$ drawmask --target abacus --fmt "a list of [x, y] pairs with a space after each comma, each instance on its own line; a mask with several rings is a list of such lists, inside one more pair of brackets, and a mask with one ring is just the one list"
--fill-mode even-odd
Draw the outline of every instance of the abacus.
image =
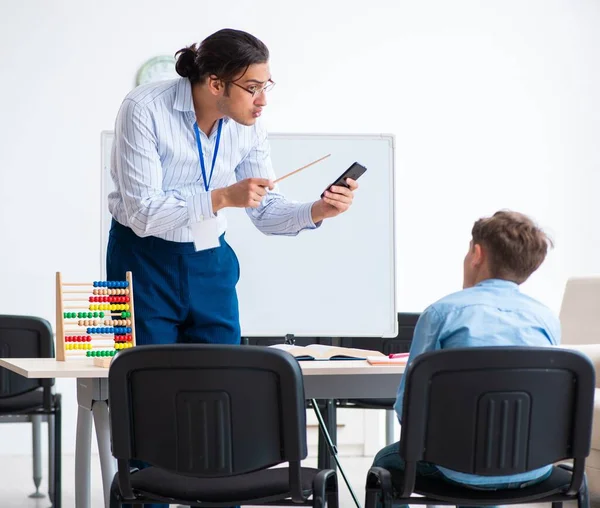
[[94, 358], [94, 365], [108, 367], [114, 355], [120, 350], [132, 347], [136, 345], [135, 334], [132, 273], [127, 271], [125, 281], [96, 281], [88, 283], [82, 282], [67, 283], [62, 281], [61, 272], [56, 272], [56, 327], [57, 331], [56, 350], [56, 360], [63, 361], [80, 358]]

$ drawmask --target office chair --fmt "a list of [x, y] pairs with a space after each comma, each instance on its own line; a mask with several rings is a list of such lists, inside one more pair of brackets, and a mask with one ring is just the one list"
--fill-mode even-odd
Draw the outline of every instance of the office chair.
[[[54, 379], [29, 379], [0, 367], [0, 422], [14, 423], [19, 422], [31, 422], [33, 435], [33, 479], [37, 491], [29, 497], [44, 497], [38, 490], [42, 479], [41, 470], [41, 421], [48, 421], [49, 457], [49, 495], [53, 508], [60, 508], [61, 504], [61, 395], [53, 392]], [[27, 316], [0, 315], [0, 358], [54, 358], [54, 346], [52, 329], [48, 321], [40, 318]]]
[[[334, 471], [300, 467], [300, 461], [307, 456], [304, 388], [301, 370], [295, 359], [285, 352], [265, 347], [193, 344], [183, 345], [149, 346], [122, 351], [114, 358], [109, 370], [109, 397], [113, 455], [117, 460], [118, 470], [111, 489], [111, 508], [119, 507], [123, 503], [164, 503], [211, 507], [237, 505], [280, 504], [338, 508], [337, 478]], [[130, 469], [131, 460], [139, 460], [149, 466], [140, 470]], [[287, 461], [289, 467], [271, 468]]]
[[[404, 471], [373, 467], [367, 474], [365, 508], [374, 508], [379, 501], [384, 508], [403, 504], [470, 505], [478, 506], [541, 502], [551, 502], [554, 508], [560, 508], [563, 501], [576, 500], [580, 508], [589, 508], [589, 501], [585, 473], [585, 460], [590, 451], [595, 376], [593, 364], [581, 353], [555, 347], [481, 347], [442, 350], [421, 354], [407, 369], [400, 444], [400, 455], [406, 463]], [[416, 475], [417, 463], [423, 461], [464, 473], [486, 476], [512, 475], [529, 471], [569, 459], [573, 459], [573, 466], [553, 466], [551, 475], [540, 483], [522, 488], [499, 490], [477, 490], [448, 482], [442, 477]]]

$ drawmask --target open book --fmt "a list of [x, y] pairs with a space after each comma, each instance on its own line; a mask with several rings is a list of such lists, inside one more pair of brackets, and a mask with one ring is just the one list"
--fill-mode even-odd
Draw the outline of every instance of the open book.
[[365, 360], [369, 357], [387, 357], [383, 353], [373, 350], [369, 350], [331, 346], [319, 344], [312, 344], [305, 346], [300, 346], [285, 344], [276, 344], [269, 347], [280, 349], [288, 352], [294, 356], [298, 360]]

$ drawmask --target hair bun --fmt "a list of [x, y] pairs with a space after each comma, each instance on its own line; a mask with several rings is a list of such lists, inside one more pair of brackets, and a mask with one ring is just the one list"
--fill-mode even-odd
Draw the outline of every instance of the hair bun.
[[198, 72], [195, 62], [197, 54], [196, 51], [196, 44], [179, 50], [175, 55], [177, 59], [175, 69], [180, 76], [188, 78], [193, 81], [195, 76]]

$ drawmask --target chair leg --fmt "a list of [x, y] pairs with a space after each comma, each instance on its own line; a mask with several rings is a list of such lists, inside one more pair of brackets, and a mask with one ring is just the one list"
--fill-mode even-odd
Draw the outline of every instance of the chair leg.
[[[120, 499], [120, 493], [117, 476], [115, 475], [111, 484], [109, 496], [109, 508], [121, 508], [122, 505]], [[135, 504], [131, 504], [131, 506], [138, 506]]]
[[367, 490], [365, 494], [365, 508], [376, 508], [379, 496], [379, 492], [378, 492], [374, 490]]
[[578, 504], [578, 508], [590, 508], [590, 501], [587, 480], [585, 473], [584, 474], [581, 489], [579, 490], [577, 498]]
[[43, 498], [44, 494], [39, 491], [42, 478], [41, 453], [41, 433], [42, 415], [31, 415], [32, 429], [32, 439], [33, 461], [33, 480], [36, 491], [28, 496], [31, 498]]
[[339, 508], [339, 491], [338, 487], [337, 476], [333, 475], [327, 478], [326, 489], [326, 504], [327, 508]]
[[385, 496], [383, 492], [374, 490], [366, 491], [365, 500], [365, 508], [393, 508], [393, 502], [391, 496]]
[[121, 508], [121, 503], [118, 498], [116, 493], [115, 493], [114, 489], [111, 489], [109, 501], [109, 508]]
[[313, 508], [338, 508], [339, 504], [338, 499], [338, 486], [336, 473], [332, 470], [321, 470], [315, 477], [313, 481], [313, 500], [312, 504]]

